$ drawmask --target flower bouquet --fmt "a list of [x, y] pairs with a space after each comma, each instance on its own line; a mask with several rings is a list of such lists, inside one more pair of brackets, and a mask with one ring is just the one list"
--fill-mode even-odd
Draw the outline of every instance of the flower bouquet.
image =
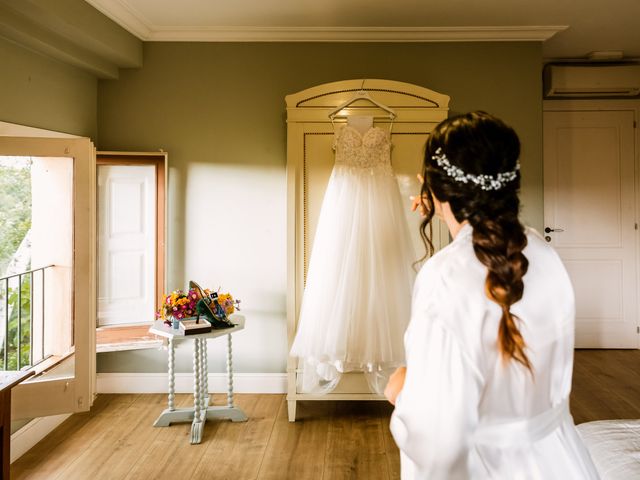
[[196, 283], [191, 280], [188, 291], [176, 290], [164, 296], [163, 304], [156, 313], [156, 317], [163, 320], [165, 324], [170, 325], [176, 322], [175, 328], [185, 320], [196, 317], [195, 324], [200, 323], [200, 317], [204, 317], [213, 328], [227, 328], [235, 325], [227, 317], [239, 309], [240, 300], [234, 299], [230, 293], [221, 293], [207, 289], [203, 289]]
[[174, 320], [179, 321], [197, 315], [196, 308], [198, 297], [195, 290], [191, 289], [185, 293], [183, 290], [176, 290], [164, 296], [163, 304], [156, 313], [156, 317], [164, 320], [164, 323], [171, 325]]

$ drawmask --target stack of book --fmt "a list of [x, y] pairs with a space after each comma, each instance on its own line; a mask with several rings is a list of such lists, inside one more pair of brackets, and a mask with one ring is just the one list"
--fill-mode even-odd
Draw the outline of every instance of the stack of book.
[[186, 320], [179, 321], [180, 330], [186, 335], [192, 335], [206, 333], [211, 332], [212, 328], [211, 324], [207, 320], [203, 319], [198, 320], [194, 319], [190, 319]]

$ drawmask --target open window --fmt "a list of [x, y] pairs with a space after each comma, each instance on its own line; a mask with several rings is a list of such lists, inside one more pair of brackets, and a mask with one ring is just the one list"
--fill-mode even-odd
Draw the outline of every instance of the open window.
[[97, 152], [97, 191], [98, 299], [97, 322], [97, 352], [104, 352], [158, 347], [160, 340], [147, 333], [165, 289], [165, 234], [166, 178], [166, 153]]
[[28, 159], [29, 171], [31, 211], [27, 261], [23, 258], [14, 259], [13, 270], [1, 272], [0, 295], [5, 305], [2, 315], [2, 363], [4, 369], [31, 369], [37, 374], [12, 390], [12, 416], [13, 420], [88, 410], [93, 402], [95, 383], [96, 238], [95, 149], [88, 138], [43, 138], [34, 137], [0, 136], [0, 156]]

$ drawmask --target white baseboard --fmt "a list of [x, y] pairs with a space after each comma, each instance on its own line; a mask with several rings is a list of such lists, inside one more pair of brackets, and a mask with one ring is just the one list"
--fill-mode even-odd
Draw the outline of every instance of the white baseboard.
[[[97, 373], [97, 393], [166, 393], [168, 389], [166, 373]], [[237, 373], [233, 375], [234, 381], [234, 393], [282, 394], [287, 392], [287, 373]], [[193, 393], [193, 373], [175, 373], [175, 393]], [[209, 392], [227, 392], [227, 378], [225, 373], [210, 373], [208, 376]]]
[[52, 416], [36, 418], [11, 435], [11, 449], [10, 462], [12, 463], [20, 457], [34, 446], [47, 435], [72, 415], [70, 414], [61, 414]]

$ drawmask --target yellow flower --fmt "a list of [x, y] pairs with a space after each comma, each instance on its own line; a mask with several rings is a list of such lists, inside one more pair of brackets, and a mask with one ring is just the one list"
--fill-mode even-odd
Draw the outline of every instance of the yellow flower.
[[234, 303], [232, 295], [229, 293], [223, 293], [225, 294], [220, 294], [218, 298], [219, 302], [223, 307], [224, 308], [227, 315], [229, 315], [235, 312]]

